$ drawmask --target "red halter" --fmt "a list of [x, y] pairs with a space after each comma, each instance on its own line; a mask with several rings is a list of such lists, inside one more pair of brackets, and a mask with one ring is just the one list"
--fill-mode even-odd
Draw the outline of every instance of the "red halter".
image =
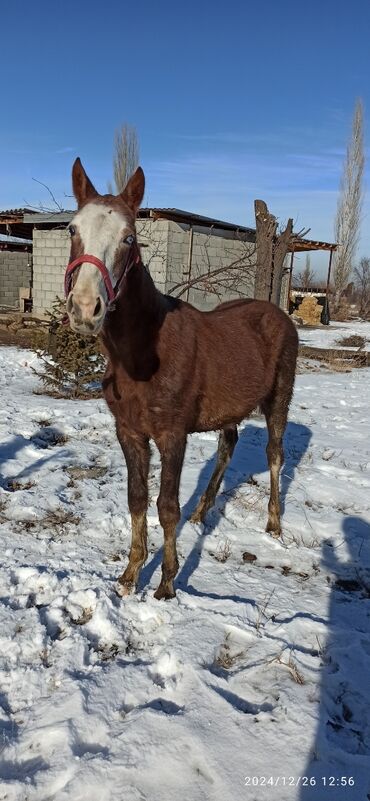
[[122, 281], [134, 264], [139, 264], [141, 258], [136, 240], [135, 239], [130, 248], [127, 265], [123, 270], [114, 287], [113, 287], [109, 273], [105, 264], [98, 258], [92, 255], [87, 254], [83, 254], [68, 264], [65, 273], [64, 286], [65, 296], [68, 297], [72, 287], [72, 275], [76, 268], [85, 263], [90, 263], [97, 267], [102, 276], [106, 290], [108, 299], [108, 310], [113, 308], [113, 305]]
[[109, 273], [104, 263], [99, 259], [93, 255], [83, 254], [68, 264], [65, 273], [64, 286], [65, 296], [68, 297], [72, 287], [72, 274], [77, 267], [84, 263], [90, 263], [98, 268], [102, 276], [106, 290], [109, 303], [110, 304], [115, 300], [115, 289], [113, 288]]

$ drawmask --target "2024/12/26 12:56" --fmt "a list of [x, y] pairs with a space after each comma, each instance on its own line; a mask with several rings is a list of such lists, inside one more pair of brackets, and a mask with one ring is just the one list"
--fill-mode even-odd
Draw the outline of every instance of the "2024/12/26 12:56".
[[318, 777], [314, 776], [280, 776], [244, 776], [244, 787], [270, 786], [272, 787], [283, 786], [287, 786], [296, 787], [300, 786], [321, 787], [355, 787], [355, 781], [353, 776], [322, 776]]

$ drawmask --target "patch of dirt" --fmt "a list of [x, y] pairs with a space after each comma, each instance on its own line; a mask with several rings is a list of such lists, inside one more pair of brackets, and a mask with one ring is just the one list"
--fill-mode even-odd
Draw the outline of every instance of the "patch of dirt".
[[21, 490], [28, 490], [34, 487], [35, 486], [35, 482], [30, 480], [30, 481], [23, 483], [14, 479], [9, 479], [6, 485], [6, 487], [7, 491], [11, 492], [15, 492]]
[[34, 350], [36, 339], [38, 343], [44, 342], [47, 336], [48, 322], [33, 315], [24, 314], [18, 311], [9, 311], [5, 313], [0, 313], [0, 345], [13, 346]]
[[245, 551], [242, 556], [243, 563], [244, 562], [249, 562], [249, 563], [253, 562], [257, 560], [257, 556], [251, 552]]
[[67, 468], [66, 471], [70, 477], [74, 480], [82, 480], [86, 478], [93, 479], [97, 479], [103, 477], [107, 472], [108, 467], [97, 467], [99, 466], [83, 467], [76, 466]]

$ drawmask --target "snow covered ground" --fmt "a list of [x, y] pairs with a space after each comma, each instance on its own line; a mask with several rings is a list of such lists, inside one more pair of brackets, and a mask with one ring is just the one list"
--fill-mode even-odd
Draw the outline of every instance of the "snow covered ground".
[[315, 328], [307, 327], [299, 328], [299, 339], [302, 344], [314, 347], [329, 348], [341, 348], [346, 347], [339, 342], [343, 337], [347, 337], [355, 335], [364, 337], [366, 341], [363, 349], [370, 352], [370, 322], [359, 320], [348, 323], [333, 322], [329, 327], [321, 326]]
[[121, 600], [114, 592], [114, 581], [125, 565], [129, 546], [129, 519], [126, 497], [126, 473], [109, 412], [102, 401], [63, 401], [32, 393], [39, 383], [30, 368], [36, 357], [30, 352], [4, 347], [0, 349], [1, 408], [0, 413], [0, 518], [1, 540], [0, 595], [0, 800], [19, 801], [188, 801], [327, 801], [364, 801], [370, 797], [370, 727], [369, 698], [370, 631], [370, 512], [369, 369], [334, 375], [324, 371], [299, 375], [285, 441], [286, 461], [282, 483], [285, 502], [283, 541], [276, 541], [265, 533], [268, 479], [265, 455], [266, 435], [263, 419], [252, 417], [241, 429], [239, 443], [215, 509], [209, 513], [204, 529], [186, 522], [212, 470], [216, 434], [195, 435], [189, 441], [181, 487], [183, 514], [178, 540], [180, 564], [176, 599], [167, 603], [154, 600], [153, 589], [159, 582], [161, 535], [155, 503], [158, 490], [159, 460], [153, 453], [149, 523], [150, 554], [137, 595]]

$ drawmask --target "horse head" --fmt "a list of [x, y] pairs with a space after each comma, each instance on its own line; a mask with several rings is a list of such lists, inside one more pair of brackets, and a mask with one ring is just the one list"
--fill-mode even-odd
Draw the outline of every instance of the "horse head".
[[70, 258], [65, 277], [66, 308], [71, 328], [81, 334], [97, 335], [101, 330], [106, 314], [118, 293], [123, 279], [132, 265], [140, 259], [136, 238], [135, 220], [137, 211], [143, 199], [145, 183], [143, 171], [139, 166], [129, 180], [124, 190], [116, 196], [110, 194], [104, 195], [99, 194], [88, 177], [79, 158], [73, 164], [72, 177], [73, 191], [78, 205], [78, 209], [69, 226], [71, 241]]

